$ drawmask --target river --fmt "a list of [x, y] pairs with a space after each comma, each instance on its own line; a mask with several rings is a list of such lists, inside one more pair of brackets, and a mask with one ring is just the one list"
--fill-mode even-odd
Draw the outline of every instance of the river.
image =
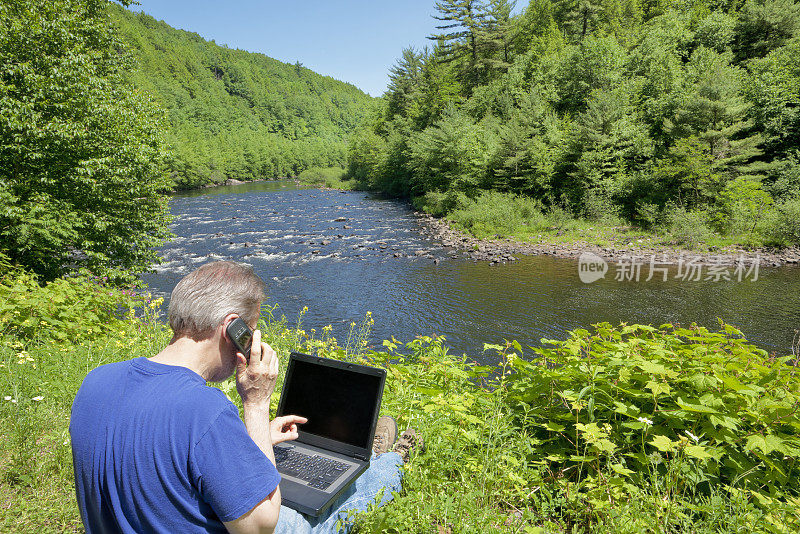
[[175, 195], [171, 202], [175, 238], [161, 249], [164, 262], [142, 278], [153, 292], [166, 297], [181, 277], [203, 263], [217, 258], [248, 262], [268, 284], [268, 301], [293, 324], [303, 306], [309, 306], [302, 327], [319, 331], [330, 323], [339, 342], [345, 341], [352, 321], [360, 324], [369, 310], [375, 320], [371, 340], [375, 346], [392, 336], [406, 343], [418, 335], [444, 335], [451, 350], [486, 363], [493, 357], [483, 353], [483, 344], [515, 339], [524, 345], [538, 345], [542, 338], [564, 339], [567, 331], [602, 321], [652, 324], [675, 323], [718, 327], [717, 316], [741, 329], [751, 342], [779, 355], [789, 353], [795, 329], [800, 328], [800, 269], [794, 267], [760, 268], [756, 277], [752, 270], [738, 281], [732, 268], [728, 272], [732, 281], [709, 279], [710, 270], [697, 281], [680, 280], [674, 267], [669, 269], [667, 282], [659, 271], [647, 282], [648, 265], [643, 265], [640, 279], [617, 281], [613, 264], [605, 277], [589, 284], [580, 281], [577, 261], [546, 256], [521, 256], [518, 261], [495, 265], [472, 261], [428, 237], [422, 218], [403, 203], [377, 199], [366, 193], [310, 189], [295, 186], [292, 182], [262, 182]]

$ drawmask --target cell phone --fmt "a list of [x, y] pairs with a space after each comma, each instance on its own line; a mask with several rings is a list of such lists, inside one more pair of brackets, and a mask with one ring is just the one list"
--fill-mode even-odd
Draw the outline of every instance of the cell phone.
[[252, 343], [253, 333], [247, 324], [240, 318], [237, 318], [229, 323], [226, 330], [228, 335], [239, 352], [249, 359]]

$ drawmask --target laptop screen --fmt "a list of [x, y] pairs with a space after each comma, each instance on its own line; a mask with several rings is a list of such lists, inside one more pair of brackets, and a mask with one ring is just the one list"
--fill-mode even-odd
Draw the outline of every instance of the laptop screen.
[[308, 422], [300, 426], [303, 432], [345, 443], [360, 448], [371, 448], [369, 443], [376, 402], [382, 385], [380, 376], [360, 373], [299, 360], [293, 362], [294, 366], [290, 378], [284, 385], [281, 402], [281, 413], [299, 415], [308, 418]]

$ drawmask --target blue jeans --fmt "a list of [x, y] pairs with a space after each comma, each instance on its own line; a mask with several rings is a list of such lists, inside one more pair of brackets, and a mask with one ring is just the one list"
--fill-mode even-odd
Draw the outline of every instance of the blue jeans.
[[[363, 512], [374, 502], [380, 490], [384, 489], [380, 505], [384, 505], [392, 499], [392, 493], [401, 490], [401, 474], [400, 467], [403, 463], [398, 453], [389, 452], [372, 459], [368, 468], [331, 506], [324, 514], [317, 518], [307, 516], [285, 506], [281, 506], [278, 523], [274, 534], [332, 534], [349, 531], [352, 525], [348, 520], [348, 511]], [[340, 518], [344, 526], [342, 531], [337, 529], [337, 522]]]

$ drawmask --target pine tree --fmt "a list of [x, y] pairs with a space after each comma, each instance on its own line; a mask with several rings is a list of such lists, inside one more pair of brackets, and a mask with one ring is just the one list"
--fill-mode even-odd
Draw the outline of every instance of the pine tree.
[[419, 98], [424, 66], [429, 54], [427, 48], [418, 53], [412, 48], [407, 48], [402, 51], [402, 56], [390, 70], [387, 92], [389, 102], [388, 109], [388, 118], [390, 119], [396, 115], [408, 116], [412, 107]]
[[553, 0], [553, 12], [554, 18], [564, 33], [566, 35], [576, 40], [581, 40], [588, 35], [592, 34], [597, 26], [600, 15], [602, 11], [602, 5], [601, 0]]
[[482, 20], [485, 15], [478, 0], [445, 0], [436, 2], [435, 7], [439, 14], [432, 17], [444, 23], [435, 27], [443, 32], [429, 36], [428, 39], [438, 42], [440, 50], [439, 60], [443, 62], [464, 61], [469, 65], [468, 70], [473, 70], [478, 61], [478, 36]]
[[748, 0], [742, 9], [735, 31], [736, 35], [734, 46], [737, 61], [742, 62], [755, 58], [763, 57], [771, 51], [783, 45], [800, 31], [800, 5], [793, 0]]
[[618, 182], [631, 172], [641, 170], [653, 154], [653, 143], [631, 103], [631, 88], [624, 86], [595, 92], [587, 104], [587, 108], [578, 118], [569, 143], [574, 165], [569, 171], [570, 194], [577, 199], [584, 200], [588, 193], [598, 198], [610, 199], [618, 188]]
[[517, 1], [501, 0], [491, 0], [483, 9], [485, 15], [479, 28], [477, 36], [478, 54], [478, 63], [490, 79], [493, 72], [507, 70], [511, 63], [514, 38], [511, 13]]
[[521, 106], [509, 121], [501, 126], [499, 134], [500, 139], [497, 153], [493, 156], [489, 171], [494, 175], [493, 189], [516, 193], [520, 193], [547, 200], [552, 200], [552, 181], [554, 172], [562, 154], [563, 141], [558, 119], [539, 97], [528, 94]]
[[672, 138], [677, 138], [693, 136], [705, 143], [712, 162], [712, 171], [730, 179], [741, 175], [745, 176], [759, 174], [759, 166], [756, 160], [762, 153], [763, 136], [753, 130], [753, 121], [747, 116], [750, 106], [741, 93], [742, 71], [736, 67], [730, 66], [730, 54], [721, 54], [701, 46], [693, 53], [689, 67], [689, 86], [673, 117], [665, 122], [666, 129]]

